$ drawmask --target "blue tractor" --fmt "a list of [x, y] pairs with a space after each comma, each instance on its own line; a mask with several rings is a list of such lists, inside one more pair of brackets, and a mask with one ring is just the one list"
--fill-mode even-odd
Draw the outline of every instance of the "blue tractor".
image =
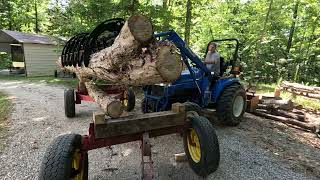
[[[238, 125], [243, 117], [246, 106], [246, 93], [238, 78], [235, 76], [241, 72], [235, 65], [238, 58], [239, 41], [236, 39], [232, 39], [214, 40], [214, 42], [225, 41], [234, 41], [236, 45], [232, 60], [226, 62], [222, 56], [220, 60], [220, 74], [215, 74], [209, 71], [201, 59], [195, 54], [191, 50], [175, 31], [171, 30], [171, 31], [160, 33], [155, 35], [156, 38], [169, 40], [169, 41], [173, 42], [180, 51], [182, 58], [182, 60], [186, 67], [179, 78], [170, 84], [163, 84], [147, 85], [143, 87], [144, 97], [141, 105], [143, 113], [164, 111], [170, 109], [172, 104], [178, 102], [190, 102], [195, 103], [202, 108], [211, 108], [216, 110], [218, 117], [224, 124], [232, 126]], [[227, 74], [226, 71], [228, 67], [232, 69]]]

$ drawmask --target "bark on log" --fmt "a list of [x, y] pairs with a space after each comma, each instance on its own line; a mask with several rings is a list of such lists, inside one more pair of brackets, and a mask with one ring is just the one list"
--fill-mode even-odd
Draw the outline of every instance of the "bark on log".
[[262, 104], [267, 106], [267, 107], [275, 109], [277, 108], [285, 110], [292, 110], [294, 105], [293, 106], [293, 102], [290, 100], [283, 100], [269, 99], [265, 99], [267, 100], [262, 100]]
[[289, 118], [295, 119], [302, 122], [306, 122], [306, 117], [304, 115], [296, 114], [295, 113], [282, 110], [278, 109], [279, 110], [275, 110], [271, 111], [271, 114], [279, 116], [281, 116]]
[[281, 87], [284, 88], [292, 89], [296, 90], [300, 92], [304, 92], [316, 94], [320, 94], [320, 87], [312, 86], [307, 86], [300, 84], [296, 83], [292, 83], [285, 81], [284, 80], [281, 84]]
[[253, 113], [253, 114], [270, 119], [281, 122], [287, 124], [289, 124], [297, 126], [307, 130], [310, 130], [312, 132], [318, 132], [319, 130], [319, 125], [313, 124], [309, 124], [297, 121], [289, 118], [278, 116], [272, 115], [259, 110], [254, 112]]
[[[75, 67], [71, 66], [63, 67], [66, 69], [77, 74], [80, 79], [87, 78], [87, 79], [96, 78], [106, 80], [115, 84], [138, 85], [142, 85], [153, 84], [163, 82], [171, 82], [175, 80], [180, 76], [182, 69], [182, 63], [180, 55], [177, 53], [177, 49], [170, 41], [162, 41], [160, 42], [153, 40], [153, 31], [151, 22], [144, 16], [138, 15], [134, 15], [127, 20], [118, 36], [111, 47], [106, 48], [92, 55], [88, 67], [80, 66]], [[61, 64], [58, 59], [58, 64]]]
[[123, 112], [124, 108], [122, 103], [116, 98], [107, 94], [102, 90], [97, 87], [96, 85], [91, 82], [85, 82], [85, 85], [89, 95], [95, 100], [106, 114], [107, 115], [113, 118], [115, 118], [120, 117]]

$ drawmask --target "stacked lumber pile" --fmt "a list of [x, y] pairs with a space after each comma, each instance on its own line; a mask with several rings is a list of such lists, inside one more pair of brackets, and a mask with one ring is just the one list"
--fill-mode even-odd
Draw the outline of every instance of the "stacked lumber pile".
[[311, 86], [307, 86], [300, 84], [296, 83], [292, 83], [285, 81], [283, 81], [280, 86], [281, 90], [284, 90], [291, 93], [295, 95], [299, 95], [311, 98], [320, 99], [320, 87]]
[[293, 126], [299, 127], [300, 129], [317, 133], [319, 132], [319, 123], [310, 118], [307, 111], [299, 106], [300, 105], [295, 105], [291, 100], [287, 100], [283, 99], [280, 97], [270, 97], [262, 96], [256, 108], [252, 113], [259, 116], [273, 120], [277, 121]]

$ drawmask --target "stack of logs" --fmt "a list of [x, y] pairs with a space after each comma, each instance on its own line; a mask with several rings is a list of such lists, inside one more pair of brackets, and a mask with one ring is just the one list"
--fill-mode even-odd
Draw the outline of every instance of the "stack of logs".
[[259, 116], [277, 121], [290, 125], [296, 126], [299, 127], [304, 130], [313, 132], [318, 133], [319, 131], [319, 124], [316, 123], [311, 120], [304, 109], [302, 109], [300, 105], [296, 105], [290, 100], [285, 100], [280, 97], [270, 97], [262, 96], [262, 97], [259, 101], [259, 103], [256, 108], [252, 113]]
[[310, 98], [320, 99], [320, 87], [310, 86], [308, 86], [296, 83], [292, 83], [285, 81], [283, 81], [280, 86], [280, 89], [292, 93], [293, 95], [297, 95], [304, 96]]

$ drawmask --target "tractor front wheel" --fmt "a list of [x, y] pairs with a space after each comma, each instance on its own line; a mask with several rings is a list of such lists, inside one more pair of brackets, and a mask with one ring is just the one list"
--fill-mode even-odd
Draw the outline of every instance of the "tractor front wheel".
[[217, 170], [220, 160], [220, 156], [219, 143], [214, 129], [212, 125], [209, 120], [205, 118], [200, 116], [194, 111], [189, 111], [187, 117], [188, 121], [190, 122], [190, 126], [186, 130], [184, 134], [184, 147], [188, 161], [190, 166], [194, 171], [194, 172], [200, 176], [205, 177]]
[[241, 85], [237, 84], [233, 84], [225, 88], [222, 93], [218, 101], [217, 107], [217, 111], [219, 119], [220, 120], [225, 124], [230, 126], [234, 126], [238, 125], [241, 121], [243, 117], [244, 111], [245, 113], [246, 103], [246, 95], [245, 91]]
[[41, 166], [39, 176], [40, 180], [68, 179], [81, 180], [88, 180], [88, 156], [87, 152], [80, 151], [81, 145], [81, 135], [75, 134], [66, 134], [58, 137], [50, 144], [45, 153]]

